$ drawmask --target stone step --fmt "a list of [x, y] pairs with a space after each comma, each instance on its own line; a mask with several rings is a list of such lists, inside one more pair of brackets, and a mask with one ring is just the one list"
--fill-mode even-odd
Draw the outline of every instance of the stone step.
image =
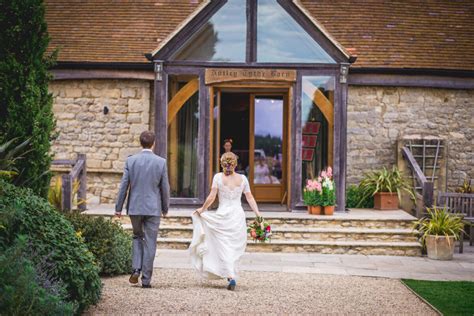
[[[382, 211], [380, 216], [362, 216], [342, 214], [336, 214], [332, 216], [300, 214], [291, 213], [283, 214], [279, 213], [263, 214], [266, 220], [274, 227], [289, 226], [303, 228], [355, 228], [378, 229], [412, 229], [415, 218], [408, 214], [402, 211], [395, 216], [389, 216]], [[168, 226], [188, 226], [192, 225], [192, 221], [190, 213], [181, 213], [175, 212], [162, 219], [161, 224]], [[247, 221], [249, 224], [253, 221], [255, 217], [251, 212], [246, 213]], [[87, 211], [85, 214], [93, 216], [102, 216], [111, 217], [111, 214], [97, 214]], [[130, 220], [128, 216], [122, 216], [120, 222], [124, 224], [130, 224]]]
[[[384, 242], [362, 241], [327, 241], [293, 240], [272, 240], [271, 242], [261, 243], [249, 242], [245, 251], [252, 252], [284, 252], [288, 253], [295, 252], [308, 252], [328, 254], [351, 254], [374, 255], [416, 256], [421, 256], [421, 245], [417, 242]], [[191, 240], [187, 238], [158, 238], [158, 248], [163, 249], [188, 249]]]
[[[378, 229], [356, 228], [311, 228], [305, 227], [281, 226], [272, 229], [272, 240], [299, 240], [338, 241], [355, 241], [359, 240], [370, 241], [393, 241], [416, 242], [415, 230], [409, 229]], [[192, 238], [192, 226], [176, 226], [160, 225], [160, 237], [165, 238]], [[131, 231], [131, 224], [123, 224], [124, 229]]]

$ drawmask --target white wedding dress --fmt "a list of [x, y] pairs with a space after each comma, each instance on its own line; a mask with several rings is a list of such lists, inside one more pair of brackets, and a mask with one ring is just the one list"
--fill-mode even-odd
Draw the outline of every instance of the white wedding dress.
[[237, 272], [235, 266], [239, 259], [245, 252], [247, 237], [247, 230], [245, 214], [241, 204], [241, 199], [242, 193], [251, 192], [247, 178], [241, 174], [242, 180], [240, 186], [233, 188], [224, 185], [222, 180], [223, 174], [219, 173], [213, 177], [212, 188], [218, 188], [219, 206], [217, 211], [205, 211], [200, 215], [196, 214], [192, 216], [193, 224], [193, 237], [189, 249], [192, 265], [202, 277], [209, 279], [228, 278], [237, 278]]

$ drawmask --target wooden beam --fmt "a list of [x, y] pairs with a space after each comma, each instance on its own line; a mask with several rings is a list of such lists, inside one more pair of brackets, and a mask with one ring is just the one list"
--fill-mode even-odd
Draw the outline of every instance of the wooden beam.
[[463, 78], [448, 76], [422, 75], [383, 74], [371, 73], [351, 73], [348, 79], [350, 86], [354, 85], [361, 86], [386, 86], [395, 87], [399, 86], [408, 87], [421, 87], [436, 88], [459, 89], [474, 89], [474, 78], [467, 77]]
[[199, 79], [197, 78], [190, 81], [184, 86], [180, 89], [168, 104], [168, 125], [170, 124], [181, 108], [187, 100], [199, 90]]
[[154, 79], [154, 75], [153, 71], [149, 71], [143, 70], [144, 71], [134, 70], [119, 70], [93, 69], [89, 70], [83, 69], [53, 69], [51, 71], [53, 75], [53, 80], [70, 80], [93, 79], [131, 79], [150, 80], [150, 81]]
[[257, 33], [257, 1], [251, 0], [246, 0], [247, 25], [247, 29], [246, 50], [246, 63], [250, 64], [256, 62], [257, 47], [256, 49]]

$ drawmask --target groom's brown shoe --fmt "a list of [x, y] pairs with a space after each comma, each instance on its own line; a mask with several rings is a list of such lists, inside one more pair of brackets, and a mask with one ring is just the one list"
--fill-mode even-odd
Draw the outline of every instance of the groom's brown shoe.
[[129, 279], [129, 282], [132, 284], [137, 284], [138, 282], [139, 277], [140, 275], [140, 271], [138, 270], [134, 270], [132, 274]]

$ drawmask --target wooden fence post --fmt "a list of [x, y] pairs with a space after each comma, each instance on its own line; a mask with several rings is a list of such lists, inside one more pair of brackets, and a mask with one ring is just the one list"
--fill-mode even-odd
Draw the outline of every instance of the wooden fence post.
[[64, 175], [62, 175], [62, 207], [61, 207], [63, 212], [70, 212], [72, 208], [72, 185], [71, 176], [68, 174]]
[[83, 161], [83, 165], [82, 170], [79, 176], [80, 185], [79, 186], [78, 195], [77, 197], [79, 205], [78, 206], [79, 210], [84, 211], [86, 210], [87, 186], [87, 178], [86, 159], [86, 155], [84, 154], [78, 154], [78, 161]]
[[426, 183], [423, 183], [422, 192], [424, 204], [425, 209], [426, 208], [430, 208], [433, 206], [434, 188], [434, 183], [432, 182], [425, 182]]

